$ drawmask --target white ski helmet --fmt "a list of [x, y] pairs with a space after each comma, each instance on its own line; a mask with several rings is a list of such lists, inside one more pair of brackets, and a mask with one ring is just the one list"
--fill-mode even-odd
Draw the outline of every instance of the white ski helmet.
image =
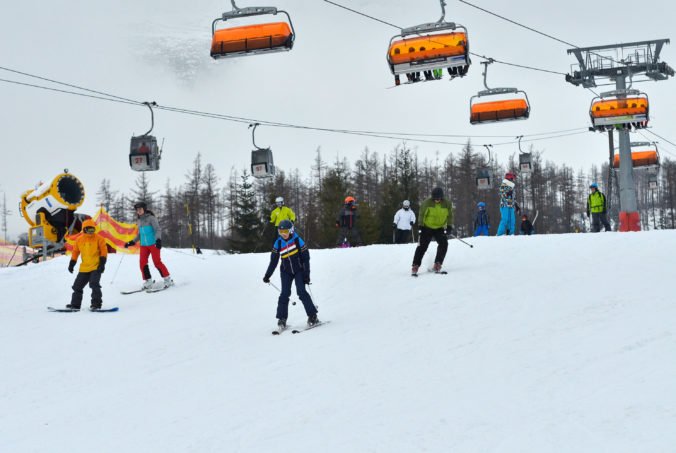
[[280, 196], [275, 199], [275, 203], [279, 206], [283, 205], [284, 204], [284, 200], [283, 197]]
[[406, 208], [410, 207], [410, 201], [408, 200], [404, 200], [402, 204], [404, 208]]

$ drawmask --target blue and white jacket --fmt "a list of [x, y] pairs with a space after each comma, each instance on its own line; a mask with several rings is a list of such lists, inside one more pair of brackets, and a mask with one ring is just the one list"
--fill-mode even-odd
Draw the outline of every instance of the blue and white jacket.
[[304, 272], [308, 277], [310, 273], [310, 258], [307, 246], [303, 240], [295, 233], [289, 236], [288, 240], [284, 240], [280, 235], [275, 242], [271, 254], [269, 265], [265, 275], [268, 279], [273, 274], [281, 257], [281, 261], [280, 272], [284, 272], [291, 275], [294, 275], [299, 272]]
[[161, 238], [161, 231], [159, 223], [154, 215], [149, 212], [144, 212], [138, 219], [137, 223], [138, 227], [138, 233], [133, 242], [136, 242], [140, 241], [140, 246], [150, 246], [155, 245], [157, 240]]

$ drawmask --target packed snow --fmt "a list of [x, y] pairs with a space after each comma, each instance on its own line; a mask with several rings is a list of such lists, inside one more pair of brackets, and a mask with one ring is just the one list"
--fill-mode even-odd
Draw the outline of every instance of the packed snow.
[[[409, 276], [415, 244], [311, 251], [312, 291], [321, 319], [332, 322], [297, 335], [273, 336], [277, 290], [261, 281], [269, 259], [268, 253], [227, 255], [163, 248], [162, 255], [177, 285], [160, 293], [119, 294], [141, 285], [138, 256], [110, 255], [103, 281], [104, 307], [120, 306], [116, 313], [50, 313], [45, 307], [68, 304], [73, 276], [67, 273], [67, 256], [36, 265], [0, 269], [0, 354], [2, 365], [0, 395], [0, 444], [5, 452], [597, 452], [673, 452], [676, 445], [676, 309], [673, 278], [676, 231], [643, 232], [471, 238], [474, 249], [456, 240], [450, 241], [444, 276], [425, 271], [416, 279]], [[302, 327], [307, 319], [300, 303], [290, 306], [290, 326]], [[432, 243], [422, 265], [429, 268], [437, 245]], [[279, 287], [278, 270], [271, 281]]]

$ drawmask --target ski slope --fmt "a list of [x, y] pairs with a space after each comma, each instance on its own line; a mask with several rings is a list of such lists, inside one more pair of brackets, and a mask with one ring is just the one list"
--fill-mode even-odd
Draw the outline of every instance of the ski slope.
[[[102, 281], [105, 306], [120, 306], [118, 313], [49, 313], [45, 306], [68, 304], [73, 276], [66, 271], [68, 257], [37, 265], [0, 270], [0, 359], [0, 444], [5, 452], [511, 452], [673, 452], [676, 444], [676, 313], [673, 252], [676, 248], [676, 231], [469, 238], [473, 249], [451, 240], [445, 266], [448, 276], [425, 273], [415, 280], [408, 275], [415, 245], [382, 245], [359, 248], [311, 251], [312, 289], [321, 318], [332, 323], [300, 334], [270, 335], [275, 325], [276, 290], [262, 281], [269, 254], [195, 256], [182, 251], [163, 248], [163, 258], [178, 285], [160, 293], [119, 294], [140, 284], [137, 256], [111, 255]], [[289, 325], [302, 326], [306, 319], [301, 304], [290, 306]], [[422, 265], [429, 266], [436, 246], [433, 242]], [[278, 270], [271, 281], [279, 286]]]

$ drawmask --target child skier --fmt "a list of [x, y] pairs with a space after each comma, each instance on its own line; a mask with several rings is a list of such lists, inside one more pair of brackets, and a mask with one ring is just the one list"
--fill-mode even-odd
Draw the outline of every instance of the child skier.
[[82, 258], [78, 273], [72, 286], [73, 292], [70, 304], [66, 305], [67, 309], [80, 310], [83, 297], [83, 289], [88, 283], [92, 292], [90, 310], [97, 310], [101, 308], [102, 304], [102, 294], [100, 282], [101, 275], [104, 271], [108, 252], [104, 238], [96, 233], [96, 225], [93, 220], [88, 219], [83, 222], [82, 227], [83, 234], [78, 237], [75, 242], [68, 268], [69, 273], [73, 273], [78, 257]]
[[297, 293], [305, 309], [308, 318], [307, 325], [312, 326], [318, 323], [317, 310], [309, 294], [305, 288], [305, 284], [310, 284], [310, 258], [307, 246], [302, 239], [295, 233], [292, 222], [288, 219], [280, 222], [278, 229], [279, 236], [275, 242], [271, 254], [269, 266], [263, 278], [264, 283], [270, 283], [270, 278], [274, 272], [281, 256], [280, 276], [282, 288], [278, 301], [276, 316], [278, 320], [278, 328], [285, 329], [288, 316], [288, 306], [292, 282], [295, 282]]
[[151, 256], [154, 264], [164, 279], [164, 288], [174, 285], [168, 270], [162, 261], [160, 251], [162, 246], [161, 235], [161, 230], [158, 222], [152, 211], [148, 210], [145, 202], [139, 202], [134, 205], [138, 218], [138, 233], [134, 240], [130, 241], [125, 244], [125, 248], [135, 245], [136, 242], [140, 240], [140, 267], [144, 281], [143, 285], [143, 289], [148, 289], [152, 287], [153, 281], [148, 264], [149, 256]]
[[485, 207], [486, 206], [484, 202], [479, 202], [477, 205], [478, 210], [475, 217], [474, 222], [474, 236], [488, 236], [490, 226], [488, 213], [486, 212]]
[[534, 227], [532, 223], [528, 218], [527, 214], [523, 214], [521, 220], [520, 231], [522, 235], [532, 235], [534, 232]]

